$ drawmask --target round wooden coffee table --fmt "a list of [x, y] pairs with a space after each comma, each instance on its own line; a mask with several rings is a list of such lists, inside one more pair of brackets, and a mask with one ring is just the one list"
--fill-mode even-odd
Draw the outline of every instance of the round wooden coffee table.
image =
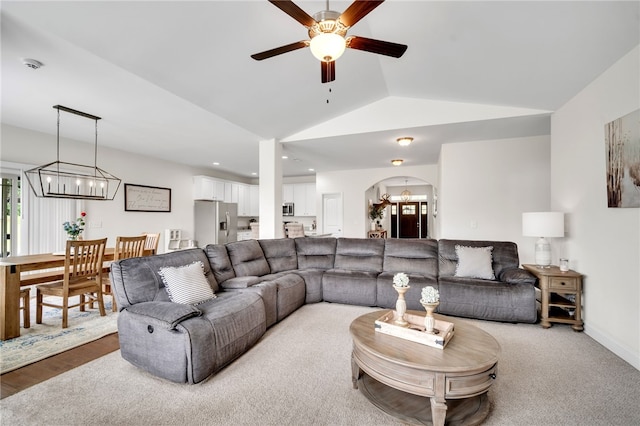
[[[448, 424], [471, 425], [480, 423], [489, 414], [489, 403], [486, 393], [496, 377], [498, 357], [500, 350], [498, 342], [489, 334], [474, 326], [454, 318], [436, 315], [437, 319], [454, 323], [455, 334], [443, 350], [375, 331], [375, 321], [389, 311], [383, 310], [363, 315], [353, 321], [350, 328], [353, 341], [352, 362], [352, 377], [354, 389], [359, 389], [378, 408], [408, 423], [441, 425]], [[424, 312], [410, 311], [411, 314], [424, 316]]]

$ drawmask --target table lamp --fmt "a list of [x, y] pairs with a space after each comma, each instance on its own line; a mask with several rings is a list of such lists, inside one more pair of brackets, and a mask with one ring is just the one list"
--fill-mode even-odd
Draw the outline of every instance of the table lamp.
[[544, 267], [549, 267], [551, 264], [551, 250], [550, 245], [545, 237], [564, 237], [564, 213], [560, 212], [529, 212], [522, 214], [522, 232], [523, 236], [535, 237], [539, 237], [535, 245], [535, 262], [537, 266]]

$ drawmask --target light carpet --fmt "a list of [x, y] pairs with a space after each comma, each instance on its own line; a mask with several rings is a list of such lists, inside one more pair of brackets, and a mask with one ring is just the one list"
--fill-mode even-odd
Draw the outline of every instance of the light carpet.
[[[21, 425], [173, 425], [178, 424], [211, 425], [396, 425], [401, 423], [379, 411], [357, 390], [352, 389], [350, 360], [351, 346], [349, 325], [353, 319], [374, 309], [347, 305], [321, 303], [306, 305], [269, 330], [254, 347], [222, 371], [199, 385], [174, 384], [142, 372], [122, 359], [119, 352], [115, 352], [0, 401], [2, 424]], [[491, 333], [502, 346], [496, 381], [489, 391], [491, 410], [485, 425], [640, 425], [640, 372], [584, 334], [572, 331], [570, 327], [557, 325], [547, 330], [532, 324], [509, 324], [473, 320], [469, 322]]]
[[61, 329], [62, 313], [60, 309], [43, 307], [43, 324], [36, 324], [35, 298], [31, 298], [31, 328], [21, 328], [19, 337], [0, 342], [0, 373], [5, 373], [100, 338], [117, 331], [117, 313], [111, 312], [111, 297], [104, 297], [107, 316], [101, 317], [97, 308], [91, 309], [87, 308], [83, 313], [78, 308], [74, 308], [69, 311], [68, 329]]

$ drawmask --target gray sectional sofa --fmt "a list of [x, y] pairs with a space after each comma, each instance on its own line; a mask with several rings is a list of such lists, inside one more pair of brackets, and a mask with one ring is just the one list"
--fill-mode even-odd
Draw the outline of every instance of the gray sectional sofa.
[[[301, 238], [289, 239], [248, 240], [145, 257], [120, 260], [112, 264], [110, 276], [119, 310], [118, 329], [122, 357], [132, 364], [162, 378], [181, 383], [198, 383], [223, 368], [254, 345], [268, 329], [306, 303], [328, 302], [394, 308], [397, 296], [391, 282], [395, 273], [404, 272], [409, 276], [411, 289], [405, 295], [408, 309], [422, 310], [419, 300], [422, 287], [431, 285], [440, 291], [439, 313], [450, 315], [509, 322], [536, 322], [535, 276], [520, 268], [517, 247], [513, 242], [414, 239]], [[479, 251], [489, 251], [489, 258], [482, 260], [490, 275], [482, 279], [458, 275], [470, 252], [475, 263]], [[171, 300], [184, 288], [191, 288], [192, 281], [216, 294], [199, 303], [177, 303]], [[194, 265], [198, 271], [195, 281], [188, 278], [168, 281], [168, 277], [183, 270], [193, 273]]]

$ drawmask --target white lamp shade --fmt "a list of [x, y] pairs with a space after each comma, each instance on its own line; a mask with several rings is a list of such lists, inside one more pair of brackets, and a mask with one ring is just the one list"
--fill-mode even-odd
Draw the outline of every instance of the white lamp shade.
[[345, 38], [335, 33], [320, 33], [311, 39], [310, 44], [310, 49], [312, 53], [318, 60], [328, 62], [334, 61], [340, 57], [344, 53], [346, 46]]
[[560, 212], [529, 212], [522, 214], [522, 232], [523, 236], [538, 237], [564, 237], [564, 213]]

